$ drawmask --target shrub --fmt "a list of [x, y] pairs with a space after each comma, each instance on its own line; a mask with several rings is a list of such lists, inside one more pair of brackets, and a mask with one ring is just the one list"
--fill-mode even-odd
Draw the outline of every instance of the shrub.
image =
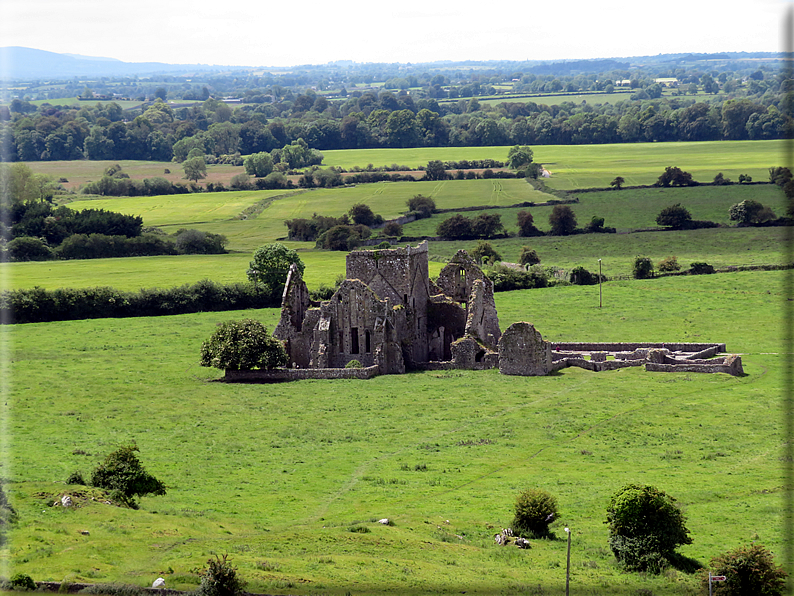
[[208, 560], [204, 569], [201, 575], [200, 585], [197, 591], [198, 596], [238, 596], [243, 593], [245, 583], [242, 579], [238, 577], [237, 570], [228, 560], [228, 555], [224, 554], [221, 558], [216, 555]]
[[658, 225], [671, 227], [673, 229], [684, 229], [692, 219], [690, 212], [679, 203], [663, 208], [656, 218], [656, 222]]
[[134, 444], [123, 446], [106, 456], [105, 460], [92, 472], [90, 483], [93, 486], [106, 489], [112, 491], [111, 496], [129, 507], [136, 508], [135, 497], [151, 494], [156, 495], [166, 495], [166, 490], [164, 484], [146, 471], [135, 454], [140, 449]]
[[705, 262], [695, 262], [691, 263], [689, 273], [693, 275], [710, 274], [716, 273], [713, 266]]
[[636, 279], [646, 279], [654, 276], [653, 264], [650, 258], [637, 256], [633, 266], [633, 277]]
[[371, 235], [371, 231], [367, 226], [361, 225], [349, 226], [351, 225], [336, 225], [319, 236], [316, 242], [316, 247], [329, 250], [342, 251], [348, 251], [353, 249], [360, 245], [361, 241], [367, 238]]
[[368, 205], [361, 203], [352, 206], [349, 211], [350, 218], [356, 225], [364, 225], [369, 227], [382, 223], [383, 219], [382, 216], [376, 215]]
[[38, 261], [49, 260], [53, 258], [53, 252], [44, 240], [35, 237], [23, 236], [15, 238], [8, 242], [7, 247], [11, 260], [16, 261]]
[[363, 367], [362, 363], [358, 360], [354, 359], [348, 362], [345, 366], [346, 369], [359, 369], [363, 368]]
[[79, 471], [75, 471], [70, 474], [66, 481], [66, 484], [73, 485], [80, 485], [85, 486], [87, 485], [81, 472]]
[[248, 279], [256, 285], [263, 287], [272, 294], [280, 294], [283, 290], [291, 264], [295, 264], [302, 275], [305, 266], [295, 250], [291, 249], [280, 243], [271, 243], [258, 248], [253, 254], [253, 259], [249, 264], [247, 275]]
[[522, 265], [527, 266], [539, 264], [541, 260], [537, 252], [533, 249], [527, 246], [522, 246], [521, 252], [519, 256], [519, 263]]
[[240, 321], [228, 321], [221, 323], [210, 339], [204, 342], [201, 347], [201, 365], [220, 369], [247, 370], [256, 368], [269, 370], [281, 366], [285, 366], [289, 363], [283, 343], [270, 335], [263, 324], [252, 319], [245, 319]]
[[18, 573], [11, 577], [10, 581], [10, 585], [15, 589], [32, 590], [36, 590], [37, 586], [33, 579], [29, 575], [21, 573]]
[[577, 223], [575, 215], [572, 209], [566, 205], [555, 205], [549, 217], [549, 222], [551, 226], [551, 235], [569, 235], [573, 233], [576, 227]]
[[661, 272], [670, 272], [679, 271], [681, 267], [677, 260], [677, 257], [673, 256], [668, 256], [661, 260], [658, 265], [658, 270]]
[[557, 503], [556, 498], [547, 492], [540, 489], [530, 489], [522, 491], [516, 498], [515, 505], [515, 516], [512, 523], [512, 528], [515, 534], [527, 538], [541, 538], [550, 536], [549, 526], [558, 516]]
[[716, 594], [722, 596], [742, 596], [750, 594], [760, 596], [778, 596], [784, 593], [786, 573], [782, 567], [776, 565], [772, 553], [761, 545], [757, 544], [748, 547], [739, 547], [721, 554], [711, 559], [709, 570], [703, 570], [701, 577], [701, 588], [704, 593], [708, 593], [708, 578], [710, 569], [712, 575], [724, 575], [726, 580], [717, 584]]
[[470, 253], [471, 257], [475, 259], [479, 263], [487, 262], [488, 263], [494, 263], [502, 260], [502, 256], [497, 252], [489, 242], [480, 241], [474, 249]]
[[621, 189], [625, 182], [624, 178], [620, 176], [616, 176], [610, 183], [610, 186], [614, 187], [617, 190], [621, 190]]
[[174, 243], [176, 250], [181, 254], [222, 254], [226, 252], [225, 247], [227, 240], [225, 236], [193, 229], [182, 229], [177, 232]]
[[635, 484], [628, 484], [619, 490], [612, 498], [607, 510], [607, 523], [609, 527], [609, 544], [615, 556], [628, 570], [658, 573], [668, 565], [675, 552], [676, 546], [690, 544], [692, 540], [685, 525], [685, 517], [673, 498], [655, 487]]
[[230, 188], [237, 190], [250, 190], [254, 187], [249, 178], [248, 174], [244, 173], [239, 173], [232, 177], [230, 184]]
[[599, 279], [598, 274], [591, 273], [586, 269], [584, 267], [578, 266], [571, 271], [570, 276], [570, 282], [574, 285], [593, 285], [598, 283]]
[[526, 289], [543, 288], [548, 286], [548, 276], [539, 268], [533, 268], [529, 271], [521, 271], [503, 264], [497, 263], [490, 271], [486, 272], [486, 276], [494, 282], [494, 292], [507, 291], [521, 289]]

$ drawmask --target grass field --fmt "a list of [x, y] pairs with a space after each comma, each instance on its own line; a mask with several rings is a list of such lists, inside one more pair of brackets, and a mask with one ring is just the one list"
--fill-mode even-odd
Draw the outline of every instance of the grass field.
[[[605, 511], [610, 495], [628, 481], [654, 484], [673, 495], [684, 508], [694, 543], [679, 550], [700, 562], [737, 545], [759, 541], [781, 555], [780, 412], [778, 406], [782, 368], [779, 319], [782, 273], [753, 272], [605, 284], [603, 309], [599, 309], [597, 287], [570, 287], [497, 294], [501, 327], [517, 320], [531, 320], [548, 340], [725, 341], [731, 351], [742, 352], [747, 376], [648, 373], [635, 368], [596, 374], [574, 368], [543, 378], [505, 377], [496, 372], [452, 371], [381, 377], [368, 381], [307, 381], [270, 386], [210, 383], [220, 373], [197, 366], [198, 349], [219, 321], [247, 313], [210, 313], [151, 319], [99, 320], [4, 327], [2, 348], [13, 355], [11, 391], [3, 408], [6, 441], [0, 443], [6, 489], [21, 518], [3, 555], [4, 576], [23, 571], [37, 580], [150, 583], [162, 575], [170, 588], [190, 589], [199, 581], [192, 571], [214, 553], [229, 553], [253, 592], [303, 594], [562, 593], [565, 579], [564, 525], [573, 528], [571, 594], [694, 594], [695, 578], [673, 570], [657, 577], [619, 572], [607, 546]], [[60, 494], [76, 491], [62, 482], [75, 469], [87, 474], [106, 452], [135, 439], [144, 465], [168, 486], [168, 495], [144, 499], [140, 511], [118, 509], [90, 499], [71, 509], [49, 506]], [[526, 487], [542, 487], [558, 497], [562, 516], [553, 526], [557, 539], [533, 541], [529, 552], [494, 545], [492, 535], [510, 524], [514, 495]], [[248, 312], [273, 326], [278, 309]], [[393, 520], [393, 527], [374, 522], [383, 516]]]

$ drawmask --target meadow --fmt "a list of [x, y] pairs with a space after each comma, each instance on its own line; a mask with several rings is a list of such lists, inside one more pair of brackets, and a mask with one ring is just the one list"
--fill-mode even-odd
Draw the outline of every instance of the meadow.
[[[695, 542], [679, 550], [702, 564], [726, 549], [758, 541], [782, 556], [781, 396], [785, 362], [780, 321], [785, 273], [756, 271], [639, 280], [619, 279], [603, 284], [603, 308], [599, 308], [599, 287], [570, 286], [496, 294], [501, 328], [526, 319], [550, 341], [715, 341], [742, 355], [746, 376], [647, 373], [641, 368], [595, 373], [573, 368], [542, 378], [505, 377], [494, 371], [442, 371], [373, 378], [369, 381], [306, 381], [268, 385], [218, 383], [221, 372], [198, 366], [200, 345], [221, 321], [252, 316], [274, 328], [279, 309], [6, 326], [0, 329], [0, 359], [10, 383], [0, 409], [0, 475], [20, 518], [0, 556], [0, 577], [26, 572], [37, 580], [148, 585], [161, 575], [169, 588], [195, 589], [198, 569], [213, 554], [229, 553], [252, 592], [303, 594], [562, 594], [565, 580], [565, 526], [573, 528], [571, 594], [696, 594], [697, 577], [672, 569], [656, 577], [621, 572], [608, 548], [605, 512], [611, 494], [628, 482], [652, 483], [677, 498]], [[144, 216], [144, 223], [170, 232], [187, 226], [227, 235], [231, 254], [0, 264], [3, 287], [169, 287], [206, 278], [225, 283], [243, 281], [253, 249], [285, 235], [284, 219], [341, 214], [360, 201], [387, 218], [399, 215], [413, 194], [432, 195], [440, 209], [489, 204], [514, 231], [516, 203], [548, 199], [521, 179], [387, 183], [289, 193], [250, 192], [73, 201], [72, 208], [100, 207]], [[522, 244], [536, 248], [544, 266], [583, 266], [615, 278], [629, 276], [634, 256], [677, 257], [684, 267], [697, 260], [719, 267], [781, 263], [785, 228], [722, 228], [716, 229], [501, 239], [492, 242], [507, 260], [516, 260]], [[667, 165], [677, 165], [708, 181], [719, 171], [735, 180], [740, 172], [765, 181], [768, 167], [780, 163], [777, 141], [582, 147], [534, 147], [536, 160], [550, 163], [554, 188], [606, 187], [616, 174], [633, 184], [651, 184]], [[652, 226], [660, 208], [679, 201], [697, 218], [727, 223], [727, 206], [750, 197], [780, 210], [775, 186], [737, 186], [684, 189], [633, 189], [582, 193], [573, 207], [581, 226], [596, 214], [622, 232]], [[112, 507], [64, 482], [74, 470], [87, 475], [109, 450], [135, 440], [145, 467], [168, 485], [167, 496], [143, 498], [139, 511]], [[561, 514], [552, 540], [534, 540], [529, 551], [495, 546], [492, 535], [511, 523], [514, 495], [526, 487], [545, 488], [559, 499]], [[426, 149], [326, 153], [326, 163], [423, 165], [430, 159], [505, 159], [507, 147]], [[289, 243], [304, 259], [309, 288], [332, 283], [344, 270], [345, 253], [312, 250], [313, 243]], [[431, 277], [458, 248], [473, 248], [473, 242], [431, 242]], [[69, 179], [95, 175], [110, 164], [76, 162], [73, 176], [64, 162], [31, 166], [56, 169]], [[406, 235], [434, 229], [441, 215], [404, 226]], [[129, 162], [124, 171], [155, 172], [173, 164]], [[68, 491], [79, 506], [67, 510], [50, 505]], [[545, 230], [549, 207], [532, 207], [536, 225]], [[262, 213], [242, 219], [241, 212], [258, 204]]]
[[[251, 315], [273, 326], [279, 310], [24, 325], [4, 329], [2, 349], [13, 352], [11, 389], [4, 410], [8, 440], [2, 444], [3, 477], [20, 518], [3, 559], [7, 569], [41, 580], [148, 583], [163, 575], [168, 587], [190, 589], [199, 581], [193, 570], [214, 553], [229, 553], [253, 592], [304, 594], [561, 593], [565, 575], [564, 525], [573, 528], [571, 594], [693, 594], [696, 578], [673, 569], [659, 576], [621, 573], [606, 545], [605, 509], [611, 494], [628, 481], [654, 484], [673, 495], [684, 508], [695, 543], [679, 550], [701, 563], [727, 548], [757, 540], [780, 553], [779, 395], [782, 369], [779, 318], [781, 272], [744, 272], [705, 277], [616, 282], [604, 285], [604, 308], [599, 309], [596, 287], [570, 287], [497, 294], [501, 327], [517, 320], [531, 320], [549, 340], [723, 341], [743, 355], [746, 376], [647, 373], [637, 368], [596, 374], [574, 368], [543, 378], [505, 377], [494, 371], [448, 371], [381, 377], [368, 381], [308, 381], [270, 385], [231, 385], [213, 382], [221, 373], [198, 366], [198, 349], [220, 320]], [[146, 468], [169, 486], [167, 496], [143, 498], [139, 511], [120, 509], [87, 499], [63, 480], [76, 469], [86, 475], [110, 449], [135, 440]], [[510, 524], [514, 495], [527, 486], [545, 488], [560, 499], [561, 519], [552, 526], [557, 539], [533, 541], [529, 552], [494, 545], [492, 535]], [[80, 506], [67, 510], [49, 504], [70, 491]], [[735, 326], [737, 311], [754, 313]], [[385, 516], [395, 525], [383, 526], [374, 521]]]

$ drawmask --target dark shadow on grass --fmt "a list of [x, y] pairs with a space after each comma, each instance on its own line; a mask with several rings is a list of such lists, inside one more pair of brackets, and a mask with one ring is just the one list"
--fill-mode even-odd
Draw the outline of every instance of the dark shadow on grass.
[[686, 556], [676, 552], [668, 558], [668, 560], [673, 568], [683, 573], [693, 574], [705, 567], [702, 563], [695, 559]]

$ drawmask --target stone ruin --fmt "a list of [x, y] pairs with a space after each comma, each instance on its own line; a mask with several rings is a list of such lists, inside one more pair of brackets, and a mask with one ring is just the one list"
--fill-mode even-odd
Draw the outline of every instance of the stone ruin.
[[[381, 374], [400, 374], [408, 370], [481, 369], [498, 368], [503, 375], [544, 376], [571, 365], [597, 371], [644, 365], [648, 371], [723, 372], [734, 375], [743, 374], [740, 355], [712, 358], [725, 350], [725, 344], [580, 343], [552, 343], [544, 340], [530, 322], [513, 323], [502, 335], [494, 300], [493, 283], [464, 250], [458, 251], [433, 283], [428, 274], [428, 246], [426, 241], [414, 247], [351, 251], [346, 258], [346, 278], [328, 301], [314, 302], [296, 266], [290, 268], [283, 294], [280, 320], [273, 335], [284, 343], [291, 367], [269, 371], [226, 371], [226, 380], [288, 380], [306, 378], [369, 378]], [[345, 368], [353, 359], [361, 363], [361, 368]]]

